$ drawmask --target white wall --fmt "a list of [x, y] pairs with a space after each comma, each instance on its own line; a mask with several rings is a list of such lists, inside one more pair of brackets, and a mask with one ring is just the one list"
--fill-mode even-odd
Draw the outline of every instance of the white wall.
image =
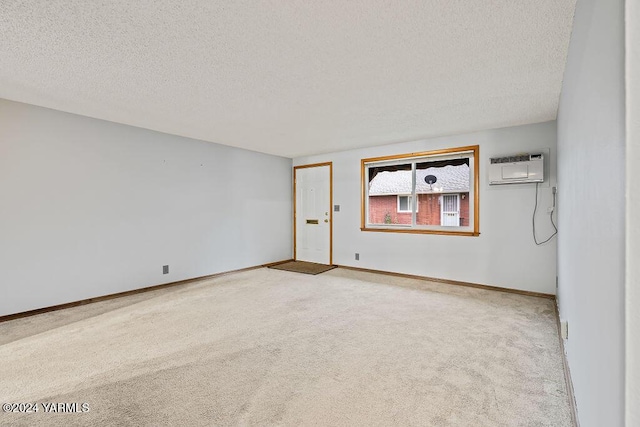
[[[0, 99], [0, 316], [8, 314], [291, 258], [292, 254], [292, 229], [291, 160], [88, 118]], [[170, 264], [170, 274], [162, 275], [162, 267]]]
[[626, 0], [626, 110], [627, 140], [626, 146], [627, 156], [626, 170], [627, 178], [627, 202], [626, 291], [626, 422], [627, 427], [640, 426], [640, 356], [640, 261], [640, 221], [640, 182], [637, 178], [637, 165], [640, 165], [640, 0]]
[[[334, 153], [294, 159], [294, 165], [332, 161], [334, 170], [334, 204], [340, 205], [340, 212], [334, 212], [334, 264], [434, 277], [546, 293], [555, 293], [556, 261], [556, 239], [542, 246], [536, 246], [532, 238], [531, 219], [534, 206], [535, 185], [527, 184], [488, 187], [487, 166], [489, 157], [522, 152], [533, 152], [546, 148], [551, 150], [551, 185], [555, 184], [556, 128], [555, 121], [539, 124], [514, 127]], [[480, 144], [480, 237], [371, 232], [360, 231], [360, 162], [362, 158], [423, 151]], [[540, 214], [537, 221], [539, 236], [548, 236], [552, 230], [546, 210], [553, 200], [548, 179], [540, 188]], [[353, 260], [356, 252], [360, 254], [360, 261]]]
[[624, 422], [624, 319], [625, 245], [625, 135], [624, 58], [624, 0], [578, 0], [558, 116], [558, 153], [559, 223], [558, 258], [560, 314], [569, 323], [569, 338], [566, 343], [567, 356], [574, 386], [579, 420], [582, 427], [621, 426]]

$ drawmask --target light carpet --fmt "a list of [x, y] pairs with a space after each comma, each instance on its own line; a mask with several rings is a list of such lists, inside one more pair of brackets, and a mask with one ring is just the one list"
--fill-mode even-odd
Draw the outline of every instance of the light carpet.
[[0, 400], [6, 402], [89, 403], [88, 413], [45, 413], [43, 409], [31, 414], [0, 413], [0, 425], [84, 425], [295, 426], [299, 425], [364, 426], [571, 426], [570, 412], [552, 300], [342, 269], [315, 276], [262, 268], [151, 292], [11, 321], [0, 324]]

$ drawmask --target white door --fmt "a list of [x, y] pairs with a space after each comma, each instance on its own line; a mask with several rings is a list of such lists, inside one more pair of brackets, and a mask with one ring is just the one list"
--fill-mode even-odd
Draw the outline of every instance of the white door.
[[448, 194], [442, 196], [441, 203], [441, 226], [460, 226], [459, 194]]
[[331, 165], [327, 165], [308, 167], [298, 167], [294, 168], [295, 190], [295, 260], [326, 264], [331, 264], [331, 223], [332, 219], [331, 202]]

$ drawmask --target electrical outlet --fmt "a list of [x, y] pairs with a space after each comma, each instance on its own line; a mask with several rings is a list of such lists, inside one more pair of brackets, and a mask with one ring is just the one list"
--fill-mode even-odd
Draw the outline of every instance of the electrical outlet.
[[359, 260], [359, 253], [355, 253], [355, 260]]
[[169, 265], [164, 265], [163, 268], [163, 274], [168, 274], [169, 272]]
[[339, 212], [340, 210], [340, 205], [334, 205], [334, 212]]

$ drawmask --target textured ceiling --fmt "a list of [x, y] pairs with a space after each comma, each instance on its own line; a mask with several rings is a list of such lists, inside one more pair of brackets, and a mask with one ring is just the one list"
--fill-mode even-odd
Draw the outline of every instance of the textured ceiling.
[[214, 0], [168, 1], [7, 0], [0, 2], [0, 97], [154, 130], [290, 157], [555, 119], [576, 0], [422, 0], [224, 1]]

